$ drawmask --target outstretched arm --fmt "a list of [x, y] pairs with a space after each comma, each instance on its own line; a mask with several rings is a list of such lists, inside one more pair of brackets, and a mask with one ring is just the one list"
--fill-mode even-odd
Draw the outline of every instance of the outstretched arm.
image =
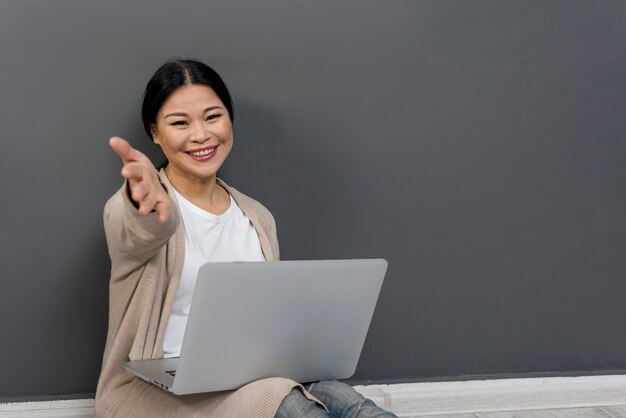
[[[124, 185], [109, 200], [105, 206], [103, 215], [104, 227], [113, 267], [131, 270], [143, 264], [153, 257], [175, 232], [179, 222], [176, 206], [161, 181], [156, 169], [145, 155], [134, 149], [122, 138], [115, 137], [110, 139], [110, 145], [123, 161], [122, 175], [126, 180]], [[114, 273], [123, 278], [128, 271]]]

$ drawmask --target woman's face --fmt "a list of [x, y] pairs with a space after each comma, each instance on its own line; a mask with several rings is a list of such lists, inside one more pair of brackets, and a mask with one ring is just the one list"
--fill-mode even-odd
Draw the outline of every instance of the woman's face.
[[168, 161], [168, 175], [172, 175], [185, 178], [193, 181], [210, 179], [215, 176], [229, 154], [233, 144], [232, 124], [227, 110], [213, 89], [205, 85], [188, 85], [175, 90], [164, 103], [159, 111], [153, 131], [154, 142], [161, 147]]

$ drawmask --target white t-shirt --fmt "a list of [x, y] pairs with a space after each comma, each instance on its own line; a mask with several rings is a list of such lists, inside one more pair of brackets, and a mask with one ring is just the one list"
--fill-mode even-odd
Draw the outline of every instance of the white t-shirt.
[[178, 287], [164, 338], [163, 350], [166, 358], [179, 356], [199, 267], [208, 262], [231, 261], [265, 261], [258, 236], [249, 219], [230, 196], [230, 208], [223, 215], [215, 215], [200, 208], [189, 201], [175, 191], [184, 226], [185, 240], [185, 257], [181, 279]]

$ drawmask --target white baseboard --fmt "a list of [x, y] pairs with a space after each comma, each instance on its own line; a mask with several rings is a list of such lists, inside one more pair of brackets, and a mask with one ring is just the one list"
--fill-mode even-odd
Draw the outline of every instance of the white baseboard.
[[[454, 382], [441, 382], [355, 386], [355, 389], [378, 404], [402, 417], [410, 417], [445, 414], [550, 409], [626, 405], [626, 375], [607, 376], [559, 377], [487, 380]], [[94, 399], [9, 403], [0, 404], [0, 418], [19, 417], [88, 417], [93, 416]]]
[[571, 408], [626, 405], [626, 375], [607, 376], [557, 377], [466, 381], [356, 386], [355, 389], [386, 409], [392, 411], [401, 417], [410, 417], [445, 414]]
[[0, 403], [0, 417], [3, 418], [39, 418], [84, 417], [94, 417], [94, 399], [79, 399], [77, 400], [61, 400], [51, 401], [29, 402]]

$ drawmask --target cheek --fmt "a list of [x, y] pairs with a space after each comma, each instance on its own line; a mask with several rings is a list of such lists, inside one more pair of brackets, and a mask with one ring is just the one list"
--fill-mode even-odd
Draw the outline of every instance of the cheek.
[[229, 121], [223, 121], [208, 127], [208, 130], [212, 132], [216, 136], [223, 139], [232, 138], [233, 129], [232, 128], [232, 123]]
[[232, 142], [233, 138], [233, 134], [232, 129], [230, 126], [226, 126], [221, 129], [220, 130], [218, 134], [220, 138], [222, 138], [223, 141], [228, 142]]
[[180, 146], [183, 141], [180, 138], [180, 134], [177, 132], [164, 132], [160, 137], [160, 144], [163, 149], [174, 149]]

